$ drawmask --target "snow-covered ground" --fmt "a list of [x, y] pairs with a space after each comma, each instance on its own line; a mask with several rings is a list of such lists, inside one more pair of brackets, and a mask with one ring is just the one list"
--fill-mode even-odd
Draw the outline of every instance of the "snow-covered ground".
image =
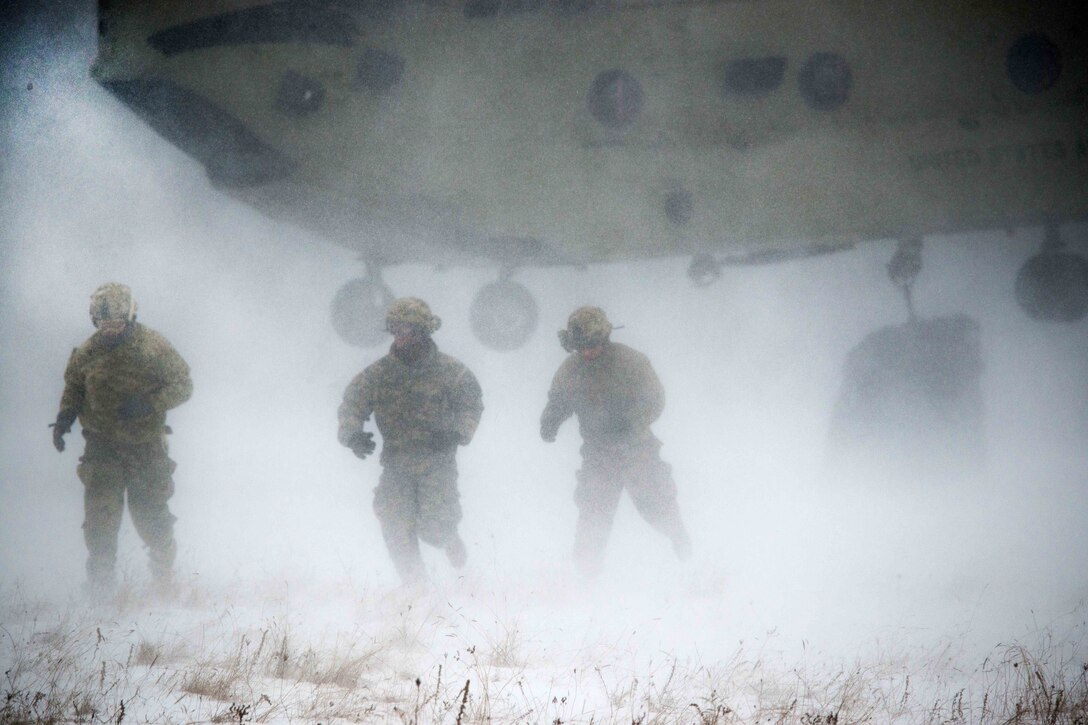
[[691, 571], [663, 577], [648, 573], [587, 588], [552, 566], [530, 577], [469, 574], [456, 579], [437, 572], [432, 588], [422, 593], [393, 592], [355, 578], [208, 582], [194, 578], [183, 581], [175, 601], [165, 602], [142, 590], [136, 575], [124, 585], [116, 602], [90, 607], [78, 597], [39, 599], [19, 587], [4, 586], [0, 614], [3, 623], [4, 721], [187, 722], [596, 722], [1004, 722], [1021, 712], [1022, 721], [1075, 722], [1085, 714], [1084, 603], [1063, 614], [1027, 623], [1009, 638], [985, 639], [970, 624], [987, 606], [985, 593], [956, 607], [951, 629], [893, 616], [877, 632], [860, 623], [844, 636], [830, 636], [823, 621], [797, 632], [775, 627], [743, 593], [731, 591], [725, 575]]

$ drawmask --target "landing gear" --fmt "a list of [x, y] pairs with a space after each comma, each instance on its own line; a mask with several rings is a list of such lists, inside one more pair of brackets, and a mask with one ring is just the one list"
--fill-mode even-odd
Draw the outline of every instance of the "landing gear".
[[[470, 310], [472, 328], [477, 338], [486, 346], [498, 350], [512, 350], [522, 346], [536, 329], [538, 317], [537, 305], [530, 292], [523, 286], [509, 279], [510, 271], [504, 270], [499, 281], [483, 286], [475, 297]], [[382, 281], [379, 267], [370, 265], [365, 276], [351, 280], [341, 287], [333, 298], [331, 309], [331, 320], [336, 333], [348, 344], [361, 347], [373, 347], [388, 339], [385, 324], [386, 311], [395, 298], [394, 293]]]
[[360, 347], [373, 347], [383, 342], [388, 336], [385, 330], [385, 315], [388, 307], [394, 299], [392, 291], [382, 282], [378, 268], [370, 265], [365, 276], [351, 280], [341, 287], [333, 298], [331, 316], [333, 326], [338, 335], [348, 344]]
[[722, 263], [717, 260], [709, 254], [696, 254], [692, 259], [687, 271], [687, 275], [694, 285], [700, 287], [705, 287], [717, 281], [722, 275]]
[[866, 336], [849, 354], [845, 364], [841, 390], [833, 412], [829, 435], [828, 458], [831, 476], [883, 481], [891, 485], [955, 482], [978, 474], [984, 466], [983, 410], [981, 388], [982, 361], [979, 324], [969, 316], [961, 314], [925, 319], [916, 315], [910, 290], [921, 268], [922, 240], [910, 238], [901, 242], [887, 268], [890, 280], [903, 291], [908, 317], [907, 323], [886, 326]]
[[1042, 250], [1026, 261], [1019, 271], [1015, 285], [1015, 293], [1018, 304], [1032, 319], [1050, 322], [1075, 322], [1083, 319], [1088, 312], [1088, 260], [1079, 255], [1062, 250], [1063, 243], [1056, 225], [1048, 225]]
[[504, 271], [500, 280], [482, 287], [472, 302], [470, 313], [473, 332], [483, 344], [493, 349], [505, 351], [521, 347], [533, 333], [537, 325], [538, 315], [537, 305], [531, 294], [524, 286], [509, 279], [509, 271]]
[[901, 289], [903, 293], [909, 320], [912, 321], [916, 320], [912, 295], [912, 286], [921, 270], [922, 263], [921, 254], [923, 242], [921, 238], [914, 238], [901, 240], [887, 267], [887, 273], [890, 281]]

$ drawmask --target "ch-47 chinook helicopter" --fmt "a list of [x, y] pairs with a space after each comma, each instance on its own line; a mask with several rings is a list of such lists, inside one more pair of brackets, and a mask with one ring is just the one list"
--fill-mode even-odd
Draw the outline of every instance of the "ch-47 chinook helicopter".
[[349, 343], [370, 344], [380, 341], [381, 311], [392, 296], [379, 277], [382, 266], [403, 263], [495, 265], [498, 279], [481, 290], [471, 312], [476, 333], [492, 348], [517, 348], [535, 327], [536, 302], [511, 276], [523, 265], [572, 265], [678, 255], [691, 257], [690, 276], [700, 284], [716, 278], [723, 265], [759, 263], [833, 251], [870, 239], [901, 239], [893, 276], [907, 291], [917, 269], [918, 242], [927, 234], [1044, 224], [1051, 230], [1045, 248], [1025, 264], [1016, 286], [1019, 302], [1033, 317], [1078, 320], [1088, 311], [1088, 263], [1061, 248], [1060, 224], [1088, 218], [1088, 33], [1073, 4], [1054, 0], [558, 0], [191, 0], [184, 2], [101, 0], [94, 78], [168, 140], [202, 163], [214, 187], [276, 217], [359, 251], [366, 271], [334, 296], [333, 325]]

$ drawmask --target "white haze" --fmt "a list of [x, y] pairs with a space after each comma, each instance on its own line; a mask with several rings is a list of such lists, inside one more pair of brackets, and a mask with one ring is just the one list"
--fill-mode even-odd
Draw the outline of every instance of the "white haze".
[[[424, 297], [445, 320], [436, 343], [476, 371], [487, 405], [476, 440], [458, 454], [471, 579], [500, 598], [553, 602], [524, 615], [542, 638], [550, 628], [611, 632], [637, 655], [695, 656], [708, 665], [730, 657], [740, 641], [774, 638], [784, 650], [847, 658], [881, 645], [908, 648], [955, 640], [979, 661], [996, 645], [1052, 631], [1086, 657], [1080, 624], [1088, 591], [1088, 458], [1088, 343], [1085, 323], [1054, 327], [1028, 322], [1011, 297], [1016, 270], [1041, 242], [1038, 228], [929, 239], [914, 298], [923, 316], [965, 312], [982, 326], [988, 473], [970, 486], [933, 488], [905, 473], [893, 486], [823, 479], [824, 442], [845, 356], [869, 331], [904, 319], [903, 302], [884, 276], [891, 241], [828, 257], [760, 268], [729, 269], [715, 286], [698, 290], [685, 279], [686, 258], [636, 262], [584, 269], [523, 269], [516, 276], [537, 296], [541, 326], [527, 346], [511, 354], [489, 351], [472, 338], [467, 311], [476, 289], [496, 276], [490, 269], [393, 268], [385, 276], [396, 293]], [[87, 295], [111, 279], [132, 286], [142, 322], [168, 336], [192, 367], [195, 396], [169, 415], [177, 492], [173, 500], [182, 580], [209, 588], [278, 582], [301, 588], [348, 580], [379, 589], [396, 585], [370, 504], [379, 465], [357, 460], [336, 441], [336, 409], [347, 380], [384, 351], [345, 347], [327, 322], [334, 290], [362, 269], [352, 254], [297, 229], [275, 224], [211, 189], [201, 167], [157, 136], [89, 79], [90, 30], [79, 30], [75, 49], [44, 44], [5, 70], [0, 208], [0, 590], [20, 587], [59, 601], [76, 593], [83, 576], [82, 491], [74, 469], [83, 444], [76, 430], [62, 456], [53, 451], [47, 426], [56, 413], [68, 353], [90, 334]], [[574, 306], [599, 303], [620, 326], [614, 338], [648, 353], [668, 391], [667, 410], [655, 427], [673, 469], [696, 550], [682, 567], [625, 499], [618, 513], [602, 582], [587, 592], [570, 571], [569, 553], [576, 513], [572, 498], [579, 440], [572, 421], [551, 447], [538, 440], [538, 420], [551, 376], [563, 356], [554, 334]], [[121, 532], [121, 566], [134, 581], [145, 576], [144, 554], [127, 516]], [[440, 582], [452, 579], [440, 553], [425, 552]], [[592, 617], [563, 604], [564, 595], [592, 603]], [[1074, 246], [1084, 249], [1084, 228], [1072, 228]], [[628, 625], [644, 634], [623, 640]]]

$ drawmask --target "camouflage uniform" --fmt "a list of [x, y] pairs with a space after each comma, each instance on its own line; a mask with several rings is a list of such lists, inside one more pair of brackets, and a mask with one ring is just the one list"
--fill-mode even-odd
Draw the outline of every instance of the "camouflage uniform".
[[[561, 424], [572, 415], [577, 415], [583, 442], [581, 449], [583, 467], [577, 474], [575, 497], [579, 510], [574, 549], [576, 563], [585, 574], [594, 575], [601, 569], [605, 548], [622, 491], [626, 488], [642, 518], [671, 539], [677, 554], [686, 559], [691, 544], [681, 519], [670, 467], [658, 457], [661, 443], [649, 429], [664, 408], [664, 391], [647, 357], [630, 347], [607, 339], [612, 327], [598, 308], [581, 308], [571, 315], [571, 325], [559, 334], [565, 348], [573, 352], [561, 365], [551, 384], [548, 403], [541, 417], [541, 437], [546, 441], [553, 441]], [[600, 346], [599, 356], [588, 360], [577, 350]], [[586, 335], [584, 320], [597, 327]]]
[[[456, 529], [462, 517], [457, 486], [456, 447], [471, 442], [483, 409], [480, 386], [472, 373], [461, 362], [439, 351], [429, 335], [440, 324], [421, 300], [408, 298], [394, 302], [390, 312], [390, 323], [406, 318], [420, 323], [427, 333], [417, 358], [406, 361], [394, 350], [358, 374], [346, 388], [339, 411], [339, 442], [351, 448], [364, 432], [364, 425], [372, 414], [383, 441], [380, 459], [383, 469], [374, 497], [373, 505], [390, 555], [403, 581], [410, 582], [423, 576], [419, 540], [446, 549], [453, 562], [452, 546], [464, 549]], [[415, 316], [404, 314], [405, 305], [418, 312], [420, 304], [426, 312]]]
[[[189, 399], [193, 388], [187, 364], [163, 336], [135, 321], [135, 305], [131, 303], [131, 314], [124, 334], [113, 342], [99, 330], [72, 353], [64, 375], [65, 384], [53, 442], [63, 451], [62, 437], [77, 416], [87, 445], [76, 472], [85, 486], [84, 538], [88, 549], [87, 572], [89, 585], [103, 589], [112, 587], [117, 545], [126, 492], [130, 513], [138, 534], [149, 549], [151, 572], [158, 582], [169, 579], [176, 552], [173, 530], [174, 518], [166, 504], [174, 491], [172, 474], [177, 465], [167, 456], [165, 413]], [[100, 303], [103, 296], [125, 297], [129, 292], [120, 285], [106, 285], [92, 299]], [[101, 321], [92, 304], [92, 317], [97, 324]]]

